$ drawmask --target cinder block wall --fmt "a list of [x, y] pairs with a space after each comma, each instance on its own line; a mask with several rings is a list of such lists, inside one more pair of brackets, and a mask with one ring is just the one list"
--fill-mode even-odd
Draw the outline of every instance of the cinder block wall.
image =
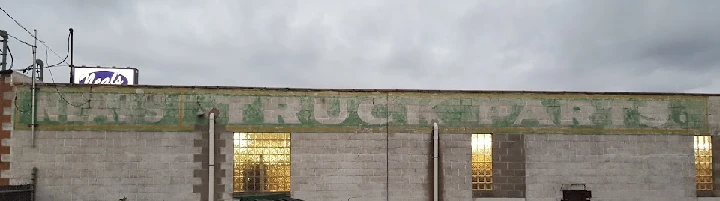
[[[392, 200], [429, 200], [432, 196], [432, 147], [430, 134], [400, 133], [391, 133], [387, 139], [385, 133], [292, 133], [291, 138], [291, 189], [293, 197], [306, 200], [357, 200], [377, 201]], [[470, 134], [443, 134], [441, 138], [440, 178], [440, 190], [443, 200], [471, 200]]]
[[[214, 139], [213, 143], [214, 149], [210, 150], [210, 136], [209, 123], [202, 125], [197, 125], [195, 128], [201, 136], [193, 141], [193, 146], [200, 151], [193, 155], [193, 161], [201, 167], [193, 171], [193, 177], [200, 180], [201, 182], [193, 186], [192, 191], [194, 193], [199, 194], [200, 200], [207, 200], [211, 197], [217, 201], [227, 201], [232, 200], [233, 164], [233, 157], [234, 152], [233, 148], [232, 133], [227, 131], [224, 125], [215, 122], [213, 135]], [[213, 183], [211, 184], [208, 173], [213, 170]], [[212, 113], [219, 115], [218, 109], [212, 109], [206, 116]], [[210, 166], [210, 156], [213, 156], [214, 160], [213, 166]], [[214, 193], [209, 193], [209, 186], [213, 185]]]
[[713, 167], [713, 179], [714, 187], [713, 191], [705, 192], [701, 191], [697, 192], [699, 197], [706, 197], [701, 200], [713, 200], [711, 199], [720, 200], [719, 195], [720, 197], [720, 163], [717, 162], [720, 161], [720, 96], [709, 96], [708, 99], [708, 120], [709, 132], [705, 135], [711, 135], [712, 137]]
[[32, 167], [38, 167], [38, 182], [37, 197], [38, 201], [115, 200], [126, 197], [130, 200], [180, 200], [195, 201], [200, 200], [200, 194], [193, 193], [193, 186], [201, 183], [200, 179], [193, 176], [194, 170], [201, 168], [201, 164], [193, 161], [193, 156], [200, 153], [200, 149], [193, 146], [194, 140], [201, 138], [200, 134], [189, 132], [106, 132], [68, 131], [40, 131], [36, 133], [36, 148], [31, 147], [31, 133], [27, 131], [14, 131], [8, 143], [12, 144], [10, 154], [1, 156], [10, 163], [11, 169], [3, 172], [3, 177], [9, 178], [12, 184], [25, 184], [30, 182]]
[[305, 200], [346, 200], [350, 198], [357, 200], [377, 201], [386, 199], [387, 170], [385, 133], [346, 133], [342, 134], [332, 133], [291, 133], [291, 189], [293, 197]]
[[[13, 128], [13, 116], [16, 111], [14, 99], [15, 99], [14, 85], [24, 83], [28, 83], [33, 82], [31, 78], [25, 75], [14, 71], [11, 75], [0, 75], [0, 98], [0, 123], [2, 127], [0, 130], [0, 156], [10, 153], [10, 147], [11, 145], [9, 141]], [[0, 185], [6, 185], [10, 184], [10, 180], [3, 175], [3, 172], [10, 169], [10, 162], [0, 157]], [[43, 82], [35, 81], [39, 83]]]
[[233, 132], [224, 130], [220, 132], [219, 131], [217, 139], [220, 141], [224, 141], [223, 146], [218, 146], [217, 152], [218, 154], [218, 158], [222, 157], [223, 159], [217, 161], [218, 170], [219, 174], [215, 175], [217, 176], [219, 181], [218, 189], [222, 189], [223, 192], [219, 193], [218, 201], [229, 201], [233, 200], [233, 188], [234, 156], [233, 158], [234, 151], [233, 136]]
[[561, 184], [586, 184], [588, 189], [592, 191], [593, 200], [616, 201], [652, 200], [661, 201], [695, 201], [695, 192], [693, 136], [665, 135], [584, 135], [558, 134], [556, 135], [525, 135], [527, 179], [527, 200], [540, 201], [554, 201], [561, 198]]
[[480, 194], [483, 197], [517, 198], [524, 198], [526, 191], [525, 175], [526, 175], [524, 136], [523, 134], [492, 134], [493, 168], [493, 189], [490, 196]]
[[[472, 188], [471, 180], [472, 176], [471, 155], [472, 150], [471, 143], [471, 134], [444, 134], [440, 133], [440, 149], [441, 147], [440, 158], [441, 167], [440, 174], [440, 182], [442, 182], [440, 191], [441, 199], [446, 201], [453, 200], [471, 200], [472, 196], [471, 188]], [[430, 177], [430, 182], [432, 181], [432, 177]], [[428, 169], [430, 172], [432, 169]]]
[[[720, 125], [720, 98], [691, 95], [655, 95], [493, 92], [481, 93], [447, 92], [402, 92], [181, 88], [136, 86], [42, 86], [38, 95], [38, 141], [39, 148], [29, 148], [30, 92], [27, 86], [13, 87], [15, 93], [4, 91], [2, 130], [14, 130], [0, 135], [0, 178], [9, 178], [12, 183], [28, 183], [30, 168], [37, 166], [40, 170], [40, 200], [60, 200], [89, 191], [87, 199], [114, 200], [113, 196], [130, 193], [131, 200], [204, 200], [207, 196], [207, 158], [211, 152], [216, 153], [217, 198], [230, 199], [232, 187], [232, 137], [225, 129], [240, 132], [292, 132], [292, 192], [295, 197], [322, 200], [345, 200], [352, 195], [359, 195], [364, 200], [421, 200], [431, 197], [431, 122], [439, 122], [441, 129], [441, 192], [445, 200], [471, 200], [470, 133], [494, 133], [494, 197], [526, 197], [530, 200], [556, 199], [560, 191], [555, 187], [549, 189], [539, 184], [586, 183], [598, 198], [621, 200], [616, 195], [634, 198], [661, 195], [653, 193], [653, 189], [667, 188], [678, 201], [693, 195], [675, 189], [694, 189], [691, 135], [711, 133], [717, 136]], [[212, 108], [219, 112], [216, 151], [207, 149], [207, 132], [198, 130], [198, 126], [207, 126], [207, 117], [198, 117], [197, 112], [207, 112]], [[132, 174], [124, 169], [111, 169], [106, 173], [96, 173], [110, 165], [139, 169]], [[56, 164], [70, 169], [53, 173]], [[514, 133], [527, 134], [525, 138], [513, 138]], [[102, 132], [105, 130], [131, 130], [127, 132]], [[176, 139], [166, 146], [161, 141]], [[185, 183], [171, 183], [175, 177]], [[87, 189], [110, 189], [110, 191], [91, 191]], [[145, 139], [147, 133], [152, 133], [153, 139]], [[86, 198], [70, 197], [73, 201]], [[635, 180], [622, 179], [629, 175]], [[155, 176], [158, 168], [164, 171]]]
[[390, 168], [388, 177], [390, 184], [390, 199], [399, 201], [428, 200], [428, 197], [432, 195], [432, 172], [429, 171], [433, 164], [431, 156], [433, 154], [431, 133], [425, 134], [390, 133], [389, 150]]
[[708, 114], [707, 119], [708, 117], [708, 122], [710, 134], [714, 136], [719, 136], [720, 134], [720, 96], [709, 96], [708, 99], [708, 103], [707, 108]]

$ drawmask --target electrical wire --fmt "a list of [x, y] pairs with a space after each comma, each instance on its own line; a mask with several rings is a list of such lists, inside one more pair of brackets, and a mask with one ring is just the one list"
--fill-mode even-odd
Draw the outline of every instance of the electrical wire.
[[21, 113], [24, 113], [29, 112], [33, 109], [24, 110], [21, 110], [17, 103], [18, 103], [18, 96], [16, 95], [13, 102], [16, 112], [17, 111]]
[[2, 10], [2, 12], [3, 12], [12, 20], [19, 26], [23, 29], [29, 34], [32, 36], [33, 34], [26, 28], [15, 19], [6, 11], [1, 7], [0, 6], [0, 10]]
[[[81, 95], [86, 101], [79, 105], [75, 105], [66, 99], [62, 93], [61, 94], [57, 86], [58, 85], [53, 85], [54, 88], [59, 97], [68, 105], [70, 105], [76, 107], [81, 107], [85, 105], [86, 104], [90, 103], [90, 99], [81, 94]], [[49, 69], [53, 67], [68, 66], [66, 65], [59, 65], [65, 61], [66, 60], [64, 60], [59, 63], [54, 65], [51, 65], [43, 68], [48, 68], [48, 71], [53, 84], [57, 82], [54, 80], [54, 76], [51, 69]], [[68, 56], [69, 54], [70, 36], [68, 33]], [[46, 48], [46, 58], [47, 56], [47, 50], [50, 48]], [[67, 60], [67, 55], [66, 58]]]
[[7, 49], [10, 57], [11, 63], [10, 61], [10, 66], [8, 70], [12, 70], [12, 69], [14, 65], [14, 58], [9, 45], [8, 47], [7, 45]]
[[32, 47], [34, 46], [29, 43], [20, 39], [15, 36], [8, 34], [8, 36], [22, 43], [31, 47]]
[[[87, 98], [83, 95], [81, 95], [83, 98], [88, 99], [85, 102], [79, 105], [76, 105], [71, 103], [65, 98], [63, 94], [59, 92], [59, 88], [55, 85], [52, 86], [54, 87], [56, 92], [63, 101], [68, 105], [70, 105], [78, 108], [83, 106], [86, 104], [90, 103], [91, 100]], [[17, 111], [18, 111], [22, 113], [28, 112], [31, 110], [20, 110], [20, 106], [19, 108], [17, 104], [18, 100], [18, 98], [19, 97], [15, 96], [14, 101], [14, 105]], [[52, 82], [55, 83], [54, 77], [51, 70], [49, 68], [48, 71], [50, 73]]]
[[[70, 33], [68, 33], [67, 42], [67, 53], [65, 57], [64, 57], [62, 61], [61, 61], [56, 64], [51, 65], [47, 66], [48, 68], [51, 67], [59, 66], [63, 63], [65, 63], [67, 64], [66, 60], [68, 59], [70, 51]], [[51, 51], [53, 50], [48, 47], [46, 47], [46, 61], [48, 60], [47, 57], [47, 50], [50, 49]], [[69, 64], [68, 65], [69, 67]]]
[[[5, 10], [1, 7], [0, 6], [0, 10], [3, 12], [20, 27], [24, 30], [31, 36], [39, 42], [45, 47], [49, 49], [55, 56], [61, 59], [63, 58], [58, 54], [50, 47], [43, 41], [39, 39], [24, 26], [20, 23], [14, 18]], [[16, 39], [32, 47], [34, 46], [28, 43], [15, 38]], [[66, 59], [67, 59], [67, 55], [60, 64], [61, 63], [64, 63], [63, 62], [67, 64]]]
[[[55, 64], [43, 67], [40, 69], [51, 68], [60, 67], [71, 66], [67, 64], [67, 62], [65, 62], [70, 54], [70, 33], [68, 33], [68, 53], [63, 60]], [[20, 69], [21, 71], [25, 72], [29, 70], [33, 69], [32, 65], [31, 65], [26, 68]], [[45, 47], [45, 59], [47, 62], [47, 50], [51, 49], [47, 47]], [[65, 65], [61, 64], [63, 63], [66, 63]], [[54, 80], [53, 83], [55, 82]], [[11, 67], [10, 69], [12, 69]]]
[[[63, 57], [59, 56], [59, 54], [58, 54], [51, 48], [43, 42], [41, 42], [41, 44], [50, 50], [56, 57], [61, 58]], [[66, 59], [69, 57], [67, 56], [59, 63], [65, 63], [69, 65], [70, 64], [66, 62]], [[40, 41], [39, 39], [38, 41]]]
[[[66, 60], [69, 56], [70, 44], [70, 34], [68, 34], [68, 53], [64, 59], [58, 54], [50, 47], [43, 41], [37, 38], [37, 36], [32, 33], [24, 26], [14, 18], [4, 9], [0, 6], [0, 10], [4, 13], [20, 27], [24, 30], [36, 40], [42, 44], [46, 49], [51, 51], [58, 58], [63, 59], [59, 63], [52, 65], [47, 66], [42, 68], [47, 68], [51, 76], [53, 83], [55, 83], [54, 77], [51, 70], [48, 68], [64, 66], [66, 65], [59, 65], [63, 63], [69, 65]], [[81, 107], [86, 104], [90, 102], [90, 99], [88, 99], [82, 95], [87, 101], [80, 105], [75, 105], [69, 102], [59, 91], [58, 87], [55, 85], [53, 85], [61, 99], [69, 105], [76, 107]], [[16, 37], [9, 35], [14, 39], [31, 47], [35, 47], [35, 46]], [[34, 69], [34, 68], [29, 67], [23, 70]], [[15, 99], [15, 105], [17, 102], [17, 96]], [[16, 104], [16, 109], [19, 110], [19, 109]]]
[[[64, 59], [61, 61], [55, 64], [49, 65], [41, 68], [43, 69], [47, 68], [60, 67], [64, 67], [69, 66], [66, 61], [69, 56], [70, 50], [70, 33], [68, 33], [67, 44], [67, 49], [68, 47], [67, 53]], [[28, 67], [23, 69], [19, 69], [25, 72], [32, 69], [33, 69], [32, 65]], [[50, 50], [50, 48], [46, 47], [46, 52], [45, 50], [46, 57], [46, 61], [50, 59], [47, 59], [47, 50]], [[63, 63], [66, 63], [66, 65], [61, 64]]]
[[[88, 98], [81, 94], [81, 95], [86, 101], [79, 105], [75, 105], [71, 103], [65, 98], [63, 94], [59, 92], [59, 87], [58, 89], [57, 85], [53, 85], [54, 89], [55, 87], [56, 92], [61, 99], [62, 100], [68, 105], [70, 105], [76, 107], [81, 107], [91, 102], [91, 99]], [[60, 63], [46, 67], [44, 68], [48, 68], [48, 72], [49, 72], [52, 83], [56, 83], [55, 79], [54, 81], [54, 76], [51, 69], [49, 69], [53, 67], [68, 66], [66, 65], [58, 65], [63, 62], [61, 62]], [[69, 36], [71, 35], [68, 35], [68, 54], [69, 52]], [[46, 58], [47, 56], [47, 50], [46, 52]], [[46, 50], [48, 49], [47, 47]], [[65, 60], [62, 61], [64, 62]]]
[[[68, 65], [64, 65], [61, 63], [67, 63], [66, 61], [69, 56], [70, 50], [70, 33], [68, 33], [67, 42], [67, 53], [64, 59], [61, 61], [55, 64], [50, 65], [39, 68], [42, 69], [47, 69], [55, 67], [61, 67], [70, 66]], [[20, 69], [23, 73], [27, 72], [29, 70], [34, 69], [33, 65], [31, 65], [26, 68], [22, 69]], [[47, 51], [52, 49], [46, 46], [45, 49], [45, 53], [46, 61], [50, 59], [47, 58]]]
[[[81, 107], [91, 102], [91, 100], [83, 95], [81, 94], [82, 97], [86, 99], [86, 101], [79, 105], [75, 105], [71, 103], [66, 99], [62, 93], [60, 93], [58, 87], [55, 85], [52, 86], [55, 88], [56, 92], [59, 96], [66, 104], [76, 107]], [[53, 83], [55, 83], [54, 76], [52, 73], [52, 72], [49, 68], [48, 71], [51, 77], [50, 77]]]
[[[70, 65], [54, 65], [52, 66], [48, 66], [40, 68], [37, 69], [46, 69], [60, 67], [66, 67]], [[21, 71], [26, 72], [26, 71], [34, 69], [32, 66], [33, 65], [31, 65], [27, 67], [22, 69], [18, 69], [18, 71]]]

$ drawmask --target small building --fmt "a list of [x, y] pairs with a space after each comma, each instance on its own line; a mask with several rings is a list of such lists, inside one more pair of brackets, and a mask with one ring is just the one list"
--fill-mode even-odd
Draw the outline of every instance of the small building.
[[125, 197], [130, 201], [152, 200], [232, 200], [233, 196], [288, 192], [293, 198], [309, 201], [363, 200], [368, 201], [433, 200], [435, 186], [440, 200], [502, 200], [555, 201], [565, 197], [589, 194], [592, 200], [637, 200], [680, 201], [711, 200], [720, 194], [717, 176], [716, 147], [720, 116], [720, 95], [704, 94], [487, 91], [291, 89], [223, 87], [70, 85], [66, 84], [38, 84], [36, 108], [32, 102], [33, 92], [28, 84], [4, 82], [0, 88], [3, 92], [0, 139], [0, 184], [29, 184], [32, 168], [38, 168], [37, 201], [116, 200]]

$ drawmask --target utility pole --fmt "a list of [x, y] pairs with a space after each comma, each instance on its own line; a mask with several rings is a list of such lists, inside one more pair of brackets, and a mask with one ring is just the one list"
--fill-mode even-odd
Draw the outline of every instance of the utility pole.
[[3, 30], [0, 30], [0, 37], [2, 38], [0, 42], [2, 42], [2, 60], [0, 64], [2, 66], [2, 70], [6, 70], [7, 63], [8, 47], [8, 40], [9, 40], [7, 31]]
[[34, 39], [34, 44], [32, 48], [33, 59], [32, 64], [32, 68], [31, 77], [33, 81], [33, 89], [34, 87], [35, 81], [37, 78], [37, 39], [38, 41], [37, 35], [37, 31], [35, 28], [33, 37]]
[[34, 44], [32, 48], [33, 52], [32, 71], [32, 76], [31, 82], [32, 82], [31, 86], [32, 90], [32, 97], [31, 116], [32, 114], [31, 121], [31, 129], [32, 139], [31, 144], [34, 149], [35, 147], [35, 138], [36, 116], [37, 118], [36, 111], [37, 102], [36, 95], [36, 72], [37, 64], [36, 60], [37, 54], [36, 49], [37, 51], [37, 31], [35, 28], [34, 33]]
[[74, 29], [72, 28], [69, 29], [70, 35], [70, 66], [69, 64], [70, 70], [70, 83], [73, 83], [74, 79], [74, 70], [75, 68], [73, 60], [74, 54]]

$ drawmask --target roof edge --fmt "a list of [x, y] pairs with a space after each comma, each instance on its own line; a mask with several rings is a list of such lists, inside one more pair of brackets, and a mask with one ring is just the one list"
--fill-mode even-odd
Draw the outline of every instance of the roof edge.
[[[315, 91], [320, 92], [324, 91], [347, 92], [409, 92], [432, 93], [494, 93], [498, 94], [527, 93], [556, 94], [576, 94], [599, 95], [672, 95], [695, 96], [720, 96], [720, 94], [702, 93], [659, 92], [617, 92], [595, 91], [539, 91], [517, 90], [451, 90], [429, 89], [357, 89], [325, 88], [298, 88], [276, 87], [253, 87], [231, 86], [198, 86], [176, 85], [118, 85], [82, 84], [60, 83], [36, 83], [37, 86], [50, 86], [73, 87], [98, 87], [121, 88], [167, 88], [190, 89], [211, 89], [262, 90], [285, 91]], [[30, 85], [30, 83], [19, 83], [16, 85]]]

